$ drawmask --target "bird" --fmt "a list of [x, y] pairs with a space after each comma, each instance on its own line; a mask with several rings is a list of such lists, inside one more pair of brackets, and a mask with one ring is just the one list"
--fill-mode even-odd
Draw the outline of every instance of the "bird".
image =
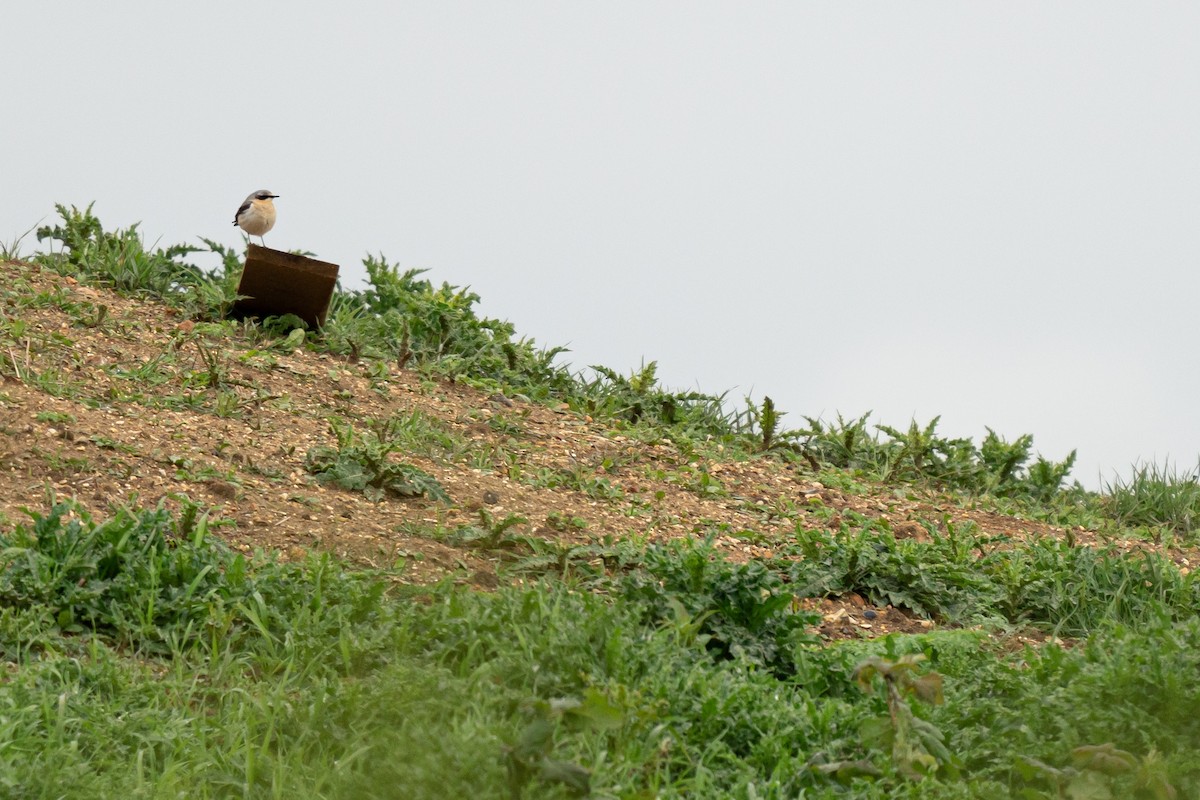
[[248, 234], [258, 236], [265, 246], [264, 234], [272, 229], [276, 220], [276, 211], [272, 200], [279, 196], [264, 189], [251, 193], [240, 206], [235, 215], [233, 224], [238, 226]]

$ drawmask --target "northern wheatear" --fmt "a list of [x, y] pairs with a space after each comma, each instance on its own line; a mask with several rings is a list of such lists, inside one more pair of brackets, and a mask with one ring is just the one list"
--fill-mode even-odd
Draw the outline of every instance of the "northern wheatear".
[[238, 226], [248, 234], [259, 236], [265, 247], [264, 234], [272, 229], [276, 220], [276, 211], [272, 199], [279, 197], [268, 190], [258, 190], [248, 196], [236, 212], [233, 224]]

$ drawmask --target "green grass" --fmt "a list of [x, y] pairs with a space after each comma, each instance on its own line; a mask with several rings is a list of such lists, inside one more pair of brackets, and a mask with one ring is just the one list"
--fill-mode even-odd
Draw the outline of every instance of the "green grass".
[[1200, 526], [1200, 473], [1196, 470], [1182, 474], [1169, 464], [1151, 464], [1136, 465], [1128, 479], [1116, 478], [1106, 486], [1104, 503], [1111, 518], [1120, 526], [1149, 528], [1157, 540], [1161, 540], [1164, 534], [1191, 540]]
[[[788, 577], [764, 564], [732, 565], [704, 547], [624, 547], [608, 576], [592, 573], [585, 582], [548, 580], [483, 594], [448, 584], [413, 593], [319, 557], [295, 565], [231, 554], [209, 531], [214, 522], [190, 505], [180, 518], [159, 509], [123, 509], [101, 521], [73, 504], [63, 504], [2, 535], [0, 651], [9, 675], [0, 687], [0, 785], [10, 797], [478, 797], [634, 797], [1023, 798], [1056, 796], [1054, 781], [1102, 786], [1128, 797], [1148, 770], [1186, 797], [1200, 790], [1199, 627], [1194, 615], [1172, 615], [1158, 593], [1129, 584], [1146, 606], [1128, 625], [1101, 621], [1078, 646], [1007, 651], [966, 630], [822, 646], [806, 631], [814, 619], [794, 610]], [[1129, 753], [1136, 767], [1113, 775], [1070, 767], [1078, 749], [1107, 743]], [[1044, 763], [1061, 776], [1019, 768], [1023, 759]]]

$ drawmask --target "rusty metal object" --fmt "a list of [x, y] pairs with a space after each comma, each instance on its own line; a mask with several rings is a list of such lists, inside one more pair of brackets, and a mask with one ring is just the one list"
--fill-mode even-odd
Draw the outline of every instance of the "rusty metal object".
[[339, 269], [338, 265], [252, 244], [248, 248], [245, 266], [237, 292], [245, 297], [234, 304], [232, 314], [236, 317], [264, 317], [294, 314], [315, 329], [324, 324]]

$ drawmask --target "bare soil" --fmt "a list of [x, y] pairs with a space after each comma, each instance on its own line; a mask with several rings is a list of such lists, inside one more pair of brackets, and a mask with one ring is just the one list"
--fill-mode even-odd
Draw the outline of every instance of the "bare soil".
[[[419, 584], [449, 578], [486, 589], [505, 579], [498, 570], [513, 554], [470, 546], [452, 534], [462, 526], [480, 524], [482, 508], [497, 522], [513, 514], [528, 520], [510, 531], [563, 545], [629, 537], [664, 540], [716, 535], [715, 544], [736, 560], [769, 557], [801, 527], [835, 530], [848, 514], [887, 520], [896, 537], [929, 537], [929, 529], [968, 523], [1001, 541], [1070, 536], [1081, 545], [1099, 542], [1095, 531], [1061, 529], [972, 507], [953, 498], [876, 486], [855, 494], [824, 486], [813, 473], [772, 457], [727, 458], [716, 446], [687, 454], [667, 440], [648, 441], [568, 410], [485, 393], [410, 371], [296, 349], [285, 353], [240, 335], [218, 337], [160, 304], [120, 296], [29, 265], [7, 262], [0, 332], [0, 525], [7, 528], [46, 506], [47, 491], [78, 498], [100, 515], [115, 503], [176, 504], [184, 494], [227, 521], [215, 531], [237, 549], [274, 551], [292, 559], [318, 548], [362, 564], [383, 567], [405, 562], [405, 579]], [[405, 454], [403, 459], [436, 477], [452, 502], [390, 498], [374, 503], [362, 494], [319, 483], [304, 467], [309, 448], [335, 443], [328, 421], [333, 416], [356, 426], [417, 410], [435, 419], [461, 445], [455, 453]], [[901, 609], [875, 607], [855, 596], [803, 601], [824, 615], [821, 632], [829, 637], [867, 636], [932, 627]], [[545, 475], [575, 474], [599, 489], [547, 488]], [[1186, 570], [1196, 552], [1175, 549], [1169, 554]], [[1128, 549], [1149, 547], [1144, 541], [1130, 541]]]

